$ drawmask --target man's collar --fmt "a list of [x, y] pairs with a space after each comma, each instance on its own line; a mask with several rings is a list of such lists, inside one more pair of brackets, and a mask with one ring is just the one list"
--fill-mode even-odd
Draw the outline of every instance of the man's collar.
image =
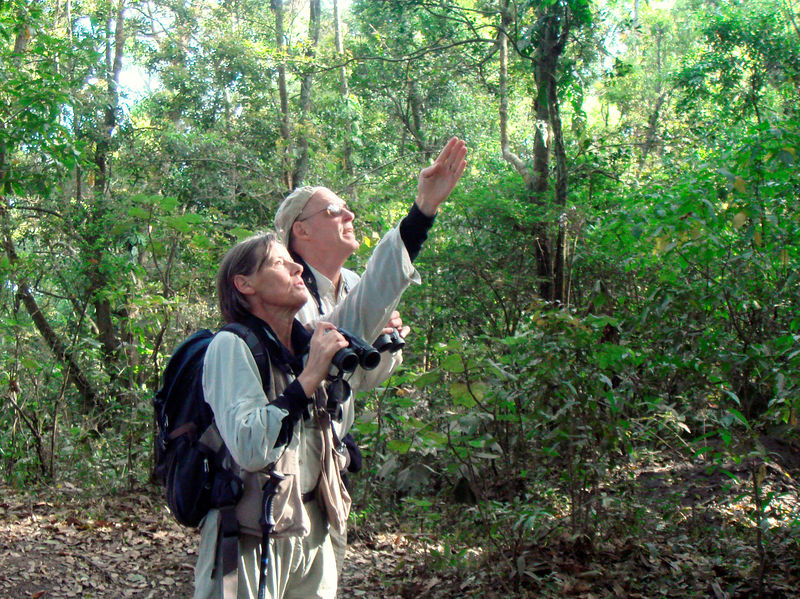
[[306, 265], [315, 279], [320, 296], [323, 297], [331, 293], [335, 296], [334, 283], [326, 276], [311, 265]]
[[[315, 302], [320, 316], [325, 314], [321, 298], [326, 297], [329, 293], [334, 299], [334, 303], [337, 295], [333, 283], [330, 279], [315, 268], [310, 265], [295, 251], [289, 250], [292, 257], [297, 263], [303, 266], [303, 273], [301, 275], [308, 290]], [[344, 280], [340, 272], [340, 285], [344, 284]]]

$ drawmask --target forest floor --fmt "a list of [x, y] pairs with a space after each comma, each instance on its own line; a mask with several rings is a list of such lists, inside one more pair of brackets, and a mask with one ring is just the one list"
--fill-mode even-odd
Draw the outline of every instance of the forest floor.
[[[515, 555], [496, 556], [473, 567], [434, 565], [430, 545], [435, 538], [401, 532], [361, 527], [351, 544], [338, 596], [394, 599], [467, 597], [497, 599], [508, 597], [651, 598], [706, 597], [716, 599], [759, 598], [759, 580], [763, 580], [761, 596], [768, 599], [800, 599], [800, 507], [800, 452], [796, 446], [784, 446], [780, 457], [763, 472], [762, 486], [770, 498], [770, 510], [782, 510], [782, 522], [767, 519], [763, 576], [755, 534], [747, 534], [746, 494], [725, 476], [717, 476], [677, 463], [636, 471], [638, 487], [653, 506], [672, 501], [684, 521], [678, 525], [636, 529], [622, 521], [618, 537], [588, 545], [566, 537], [518, 546]], [[18, 599], [79, 598], [190, 598], [198, 534], [175, 523], [155, 492], [142, 490], [104, 496], [88, 493], [66, 482], [57, 486], [23, 491], [0, 485], [0, 598]], [[747, 464], [730, 465], [745, 477]], [[481, 555], [481, 548], [472, 548], [473, 555]]]

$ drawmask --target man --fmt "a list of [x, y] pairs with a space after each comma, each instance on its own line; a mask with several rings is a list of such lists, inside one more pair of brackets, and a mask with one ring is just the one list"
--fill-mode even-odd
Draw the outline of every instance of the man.
[[[304, 268], [303, 276], [310, 298], [296, 317], [307, 326], [323, 319], [333, 322], [372, 344], [381, 332], [398, 330], [403, 338], [408, 332], [396, 309], [403, 292], [412, 283], [420, 284], [420, 277], [412, 264], [426, 238], [439, 207], [450, 194], [465, 169], [466, 144], [454, 136], [448, 143], [431, 166], [421, 170], [418, 179], [417, 197], [408, 214], [399, 225], [386, 234], [373, 252], [362, 277], [344, 267], [345, 262], [359, 247], [354, 228], [354, 214], [343, 199], [326, 187], [302, 187], [295, 190], [282, 202], [275, 215], [274, 222], [277, 234], [293, 256]], [[373, 371], [358, 370], [347, 380], [354, 390], [370, 389], [383, 382], [402, 361], [402, 353], [398, 351], [394, 353], [383, 353], [380, 365]], [[343, 562], [346, 545], [346, 535], [332, 535], [339, 571]]]
[[[314, 323], [322, 318], [327, 320], [360, 280], [359, 275], [343, 266], [359, 246], [354, 230], [354, 214], [347, 206], [346, 202], [329, 189], [322, 187], [303, 187], [294, 191], [284, 202], [276, 215], [276, 227], [285, 244], [292, 254], [304, 267], [303, 277], [309, 292], [309, 300], [297, 316], [305, 324]], [[383, 353], [380, 365], [372, 371], [359, 370], [348, 379], [352, 387], [362, 390], [371, 389], [383, 382], [403, 360], [399, 351], [393, 354]], [[402, 272], [406, 280], [398, 281], [398, 289], [401, 294], [410, 282], [419, 283], [419, 277], [409, 260], [404, 260], [401, 240], [394, 234], [377, 254], [378, 258], [383, 255], [399, 263], [400, 269], [392, 272]], [[371, 344], [375, 339], [373, 319], [360, 312], [346, 325], [340, 319], [337, 323]], [[376, 302], [371, 298], [373, 306], [381, 306], [382, 312], [389, 312], [388, 319], [382, 318], [386, 333], [397, 328], [403, 337], [409, 331], [402, 328], [402, 322], [397, 311], [392, 309], [396, 303], [391, 295], [384, 295], [384, 301]], [[290, 207], [297, 215], [292, 222], [282, 223], [289, 218]], [[380, 271], [387, 270], [384, 263], [375, 266]], [[375, 298], [375, 292], [370, 292], [368, 297]], [[384, 281], [377, 282], [385, 286]]]

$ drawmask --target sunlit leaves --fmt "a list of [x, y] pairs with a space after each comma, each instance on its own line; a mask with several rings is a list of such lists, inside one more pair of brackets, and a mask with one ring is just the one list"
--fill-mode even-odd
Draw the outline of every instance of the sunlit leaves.
[[141, 219], [145, 219], [149, 217], [149, 212], [143, 208], [139, 206], [134, 206], [128, 209], [128, 213], [131, 217]]
[[[677, 78], [682, 94], [682, 105], [691, 109], [694, 118], [724, 118], [729, 125], [738, 125], [744, 118], [753, 124], [764, 121], [761, 112], [767, 105], [775, 105], [775, 100], [781, 98], [791, 103], [796, 101], [796, 88], [785, 83], [794, 79], [800, 71], [800, 54], [797, 49], [795, 32], [783, 27], [785, 21], [780, 3], [775, 2], [751, 2], [747, 3], [727, 3], [705, 14], [703, 35], [706, 43], [694, 56], [688, 56]], [[707, 110], [709, 104], [713, 105], [713, 111]]]

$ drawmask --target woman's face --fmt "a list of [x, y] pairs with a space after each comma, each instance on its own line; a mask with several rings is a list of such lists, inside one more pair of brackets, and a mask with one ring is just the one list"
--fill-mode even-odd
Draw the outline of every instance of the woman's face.
[[267, 309], [293, 309], [296, 313], [306, 302], [308, 297], [306, 287], [301, 277], [302, 266], [293, 261], [285, 247], [277, 242], [273, 242], [267, 247], [264, 258], [260, 261], [255, 271], [249, 275], [239, 275], [237, 286], [242, 293], [247, 296], [250, 300]]

